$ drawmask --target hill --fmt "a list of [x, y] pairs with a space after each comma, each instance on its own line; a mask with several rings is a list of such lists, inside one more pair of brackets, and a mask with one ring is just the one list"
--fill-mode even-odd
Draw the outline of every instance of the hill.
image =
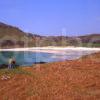
[[2, 23], [0, 21], [0, 47], [3, 48], [12, 48], [16, 47], [14, 48], [19, 47], [26, 47], [30, 46], [31, 42], [30, 42], [32, 37], [29, 36], [28, 33], [23, 32], [23, 31], [16, 27]]
[[35, 47], [39, 46], [37, 47], [46, 46], [81, 46], [96, 47], [100, 47], [100, 34], [93, 34], [82, 36], [73, 37], [63, 36], [41, 36], [36, 34], [28, 33], [23, 32], [22, 30], [16, 27], [2, 23], [1, 21], [0, 23], [0, 48], [10, 48], [25, 47], [34, 47], [35, 45]]
[[83, 46], [91, 46], [100, 47], [100, 34], [91, 34], [89, 35], [81, 36], [77, 37], [80, 38], [82, 40]]
[[[43, 100], [66, 100], [67, 97], [67, 100], [100, 100], [100, 53], [96, 53], [91, 55], [83, 57], [80, 59], [71, 61], [67, 61], [51, 63], [36, 65], [34, 65], [30, 67], [21, 67], [23, 68], [9, 70], [5, 69], [0, 70], [0, 90], [1, 88], [0, 95], [0, 100]], [[11, 78], [4, 79], [3, 76], [7, 77], [7, 76]]]

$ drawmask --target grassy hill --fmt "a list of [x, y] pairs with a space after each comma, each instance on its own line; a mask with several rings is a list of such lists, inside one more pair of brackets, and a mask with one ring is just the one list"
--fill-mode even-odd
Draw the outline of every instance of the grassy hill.
[[0, 48], [10, 48], [25, 47], [32, 47], [41, 46], [39, 47], [44, 46], [79, 46], [94, 47], [100, 47], [100, 34], [93, 34], [82, 36], [75, 37], [61, 36], [41, 36], [36, 34], [28, 33], [23, 32], [23, 31], [16, 27], [2, 23], [1, 21], [0, 23]]
[[[18, 47], [25, 47], [23, 46], [27, 47], [26, 46], [25, 44], [27, 44], [28, 46], [29, 42], [28, 40], [29, 40], [32, 38], [27, 36], [29, 35], [18, 28], [13, 26], [2, 23], [0, 23], [0, 47], [3, 48]], [[26, 41], [28, 43], [25, 43]]]
[[96, 47], [100, 47], [100, 34], [92, 34], [84, 36], [80, 36], [78, 37], [82, 40], [83, 46], [88, 46], [92, 47], [90, 46]]

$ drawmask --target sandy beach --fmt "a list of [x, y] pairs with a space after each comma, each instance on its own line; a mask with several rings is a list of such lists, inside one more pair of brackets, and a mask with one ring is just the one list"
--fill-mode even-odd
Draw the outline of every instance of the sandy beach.
[[31, 48], [19, 48], [5, 49], [0, 49], [0, 51], [27, 51], [38, 52], [51, 53], [63, 53], [69, 50], [70, 51], [92, 51], [96, 52], [100, 51], [100, 48], [94, 48], [80, 47], [33, 47]]

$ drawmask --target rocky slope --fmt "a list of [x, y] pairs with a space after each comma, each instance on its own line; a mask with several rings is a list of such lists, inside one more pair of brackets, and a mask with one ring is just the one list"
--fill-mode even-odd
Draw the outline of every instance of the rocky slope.
[[0, 21], [0, 48], [7, 48], [26, 47], [41, 46], [87, 46], [96, 47], [100, 47], [100, 34], [92, 34], [84, 36], [73, 37], [63, 36], [41, 36], [36, 34], [28, 33], [23, 32], [23, 31], [16, 27], [2, 23]]

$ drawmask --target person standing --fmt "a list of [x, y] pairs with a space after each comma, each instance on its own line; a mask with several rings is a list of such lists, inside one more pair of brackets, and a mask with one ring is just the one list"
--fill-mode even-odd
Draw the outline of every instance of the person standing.
[[15, 58], [12, 58], [12, 68], [14, 68], [16, 64], [16, 62]]
[[10, 58], [8, 62], [8, 69], [11, 69], [12, 67], [12, 58]]

